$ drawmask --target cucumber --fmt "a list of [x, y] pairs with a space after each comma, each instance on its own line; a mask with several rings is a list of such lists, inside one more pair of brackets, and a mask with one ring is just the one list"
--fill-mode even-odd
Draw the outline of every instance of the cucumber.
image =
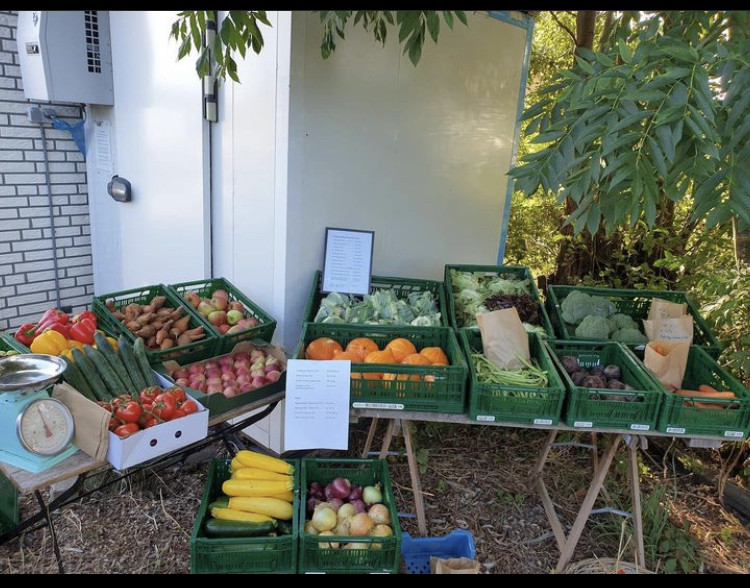
[[275, 521], [255, 523], [223, 520], [210, 518], [205, 521], [204, 529], [207, 536], [227, 538], [236, 537], [251, 537], [268, 535], [276, 530], [276, 526]]
[[139, 390], [134, 385], [120, 357], [107, 339], [106, 336], [97, 331], [94, 336], [97, 349], [101, 352], [124, 386], [127, 392], [131, 394], [138, 394]]
[[92, 401], [96, 402], [98, 399], [89, 386], [79, 368], [74, 361], [63, 355], [61, 356], [67, 365], [63, 377], [69, 384], [77, 390], [85, 397]]
[[102, 380], [97, 370], [94, 366], [91, 360], [84, 352], [77, 348], [73, 348], [72, 353], [76, 364], [79, 368], [90, 389], [99, 401], [108, 401], [112, 398], [105, 383]]
[[134, 385], [139, 392], [150, 385], [145, 381], [135, 358], [132, 344], [124, 335], [120, 335], [118, 342], [118, 348], [120, 356], [127, 371]]
[[115, 397], [127, 392], [125, 384], [121, 382], [113, 370], [104, 356], [103, 353], [89, 345], [84, 345], [83, 349], [85, 354], [91, 359], [92, 363], [99, 374], [102, 380], [105, 384], [111, 396]]
[[224, 495], [216, 498], [209, 506], [209, 510], [215, 508], [229, 508], [229, 496]]
[[154, 374], [147, 357], [145, 341], [141, 337], [137, 337], [133, 348], [134, 356], [143, 376], [148, 386], [159, 385], [155, 378]]

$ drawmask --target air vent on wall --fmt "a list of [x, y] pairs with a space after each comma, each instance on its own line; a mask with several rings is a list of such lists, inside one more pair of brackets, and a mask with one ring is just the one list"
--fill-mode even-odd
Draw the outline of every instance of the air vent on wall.
[[85, 33], [86, 37], [87, 65], [88, 71], [92, 73], [101, 73], [102, 69], [101, 62], [101, 57], [99, 28], [98, 11], [84, 11]]

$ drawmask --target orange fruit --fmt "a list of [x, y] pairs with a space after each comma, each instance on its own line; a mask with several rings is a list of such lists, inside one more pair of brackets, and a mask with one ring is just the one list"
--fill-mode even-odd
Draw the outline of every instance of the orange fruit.
[[388, 342], [385, 348], [391, 350], [397, 363], [401, 363], [406, 356], [417, 353], [416, 347], [414, 345], [411, 341], [405, 338], [396, 338]]
[[419, 353], [429, 359], [432, 365], [449, 365], [448, 359], [445, 353], [442, 348], [438, 347], [427, 347], [422, 349]]
[[[380, 351], [372, 351], [364, 358], [364, 363], [385, 364], [395, 364], [396, 362], [392, 352], [388, 349]], [[363, 373], [362, 376], [365, 379], [383, 379], [383, 373]]]
[[380, 350], [376, 342], [369, 338], [365, 337], [359, 337], [351, 340], [346, 346], [345, 351], [351, 353], [355, 359], [352, 361], [363, 362], [366, 356], [371, 352]]
[[[432, 365], [429, 359], [423, 355], [419, 353], [414, 353], [406, 356], [401, 362], [402, 365]], [[406, 380], [419, 381], [423, 378], [419, 375], [399, 375], [398, 378], [400, 380]]]
[[353, 362], [356, 361], [354, 356], [351, 352], [334, 350], [332, 359], [337, 360], [348, 360]]
[[310, 342], [307, 346], [305, 352], [306, 359], [317, 360], [328, 360], [333, 359], [334, 351], [342, 352], [343, 350], [342, 346], [336, 341], [328, 337], [320, 337]]

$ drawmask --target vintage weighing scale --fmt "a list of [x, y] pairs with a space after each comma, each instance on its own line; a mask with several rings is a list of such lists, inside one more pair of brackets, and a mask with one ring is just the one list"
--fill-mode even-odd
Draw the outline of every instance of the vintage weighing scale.
[[47, 389], [59, 379], [66, 367], [64, 360], [55, 356], [39, 354], [23, 354], [0, 358], [0, 460], [32, 473], [38, 473], [50, 468], [77, 452], [77, 448], [71, 444], [74, 432], [74, 419], [69, 409], [60, 401], [50, 397]]

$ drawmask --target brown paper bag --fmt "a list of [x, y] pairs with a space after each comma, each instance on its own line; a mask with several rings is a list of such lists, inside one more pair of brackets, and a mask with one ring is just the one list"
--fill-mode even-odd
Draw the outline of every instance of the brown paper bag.
[[694, 325], [692, 316], [686, 315], [678, 318], [672, 318], [648, 320], [643, 321], [645, 335], [649, 341], [692, 342]]
[[431, 574], [479, 574], [481, 568], [479, 562], [467, 557], [445, 559], [432, 556], [430, 558], [430, 566]]
[[516, 308], [509, 308], [483, 313], [478, 313], [476, 317], [480, 329], [483, 347], [483, 352], [486, 357], [501, 369], [519, 369], [523, 367], [519, 357], [526, 361], [530, 358], [528, 335], [521, 321]]
[[678, 318], [687, 314], [687, 303], [675, 303], [654, 297], [651, 304], [648, 316], [648, 320], [674, 318]]
[[55, 385], [51, 396], [61, 401], [71, 412], [74, 418], [75, 428], [73, 443], [78, 448], [98, 461], [105, 461], [108, 448], [108, 429], [110, 418], [110, 412], [85, 397], [69, 384], [63, 382]]
[[652, 371], [657, 378], [669, 392], [681, 388], [686, 368], [690, 346], [690, 342], [652, 341], [645, 346], [644, 365]]

